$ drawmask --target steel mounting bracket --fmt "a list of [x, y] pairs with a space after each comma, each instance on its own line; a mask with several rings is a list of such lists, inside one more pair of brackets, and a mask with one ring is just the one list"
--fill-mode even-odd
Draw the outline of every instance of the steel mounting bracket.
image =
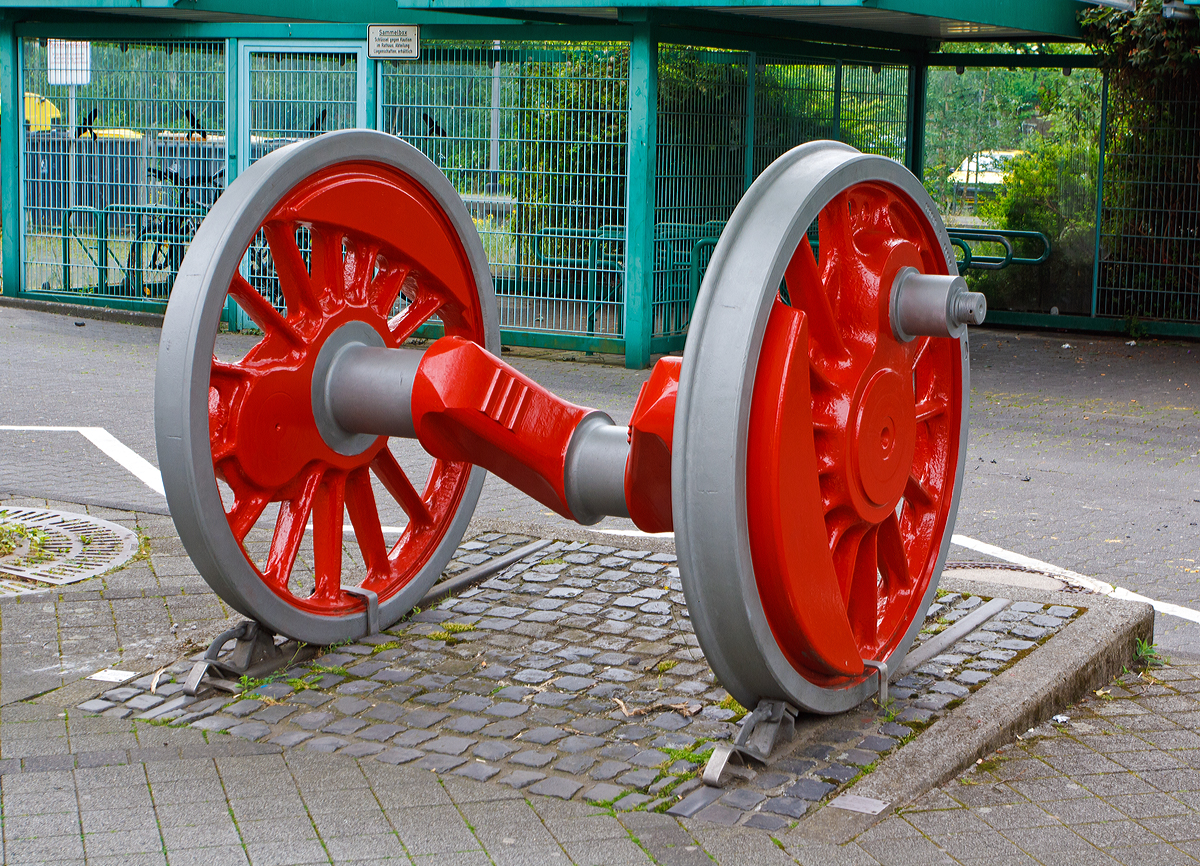
[[[316, 656], [320, 647], [292, 640], [276, 643], [276, 635], [256, 621], [247, 620], [219, 635], [209, 646], [202, 659], [195, 663], [185, 682], [184, 693], [195, 697], [206, 685], [235, 693], [242, 692], [242, 685], [237, 681], [244, 676], [258, 678], [276, 672], [293, 664], [306, 661]], [[222, 656], [221, 651], [230, 640], [235, 640], [234, 647]]]
[[733, 745], [721, 744], [715, 748], [706, 765], [702, 778], [705, 784], [714, 787], [723, 787], [729, 777], [752, 778], [755, 774], [746, 763], [747, 758], [766, 764], [778, 741], [789, 742], [794, 738], [797, 708], [785, 702], [776, 700], [761, 700], [752, 712], [745, 716]]

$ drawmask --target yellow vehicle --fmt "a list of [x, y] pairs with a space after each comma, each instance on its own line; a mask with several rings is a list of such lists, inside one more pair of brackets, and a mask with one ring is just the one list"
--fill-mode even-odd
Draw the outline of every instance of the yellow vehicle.
[[1004, 183], [1004, 174], [1009, 163], [1015, 158], [1026, 154], [1021, 150], [986, 150], [972, 154], [963, 160], [958, 169], [947, 177], [947, 181], [953, 184], [955, 200], [966, 202], [976, 200], [979, 195], [992, 193]]
[[49, 131], [55, 123], [61, 121], [61, 112], [50, 100], [36, 93], [30, 92], [24, 92], [24, 117], [29, 129], [36, 131]]

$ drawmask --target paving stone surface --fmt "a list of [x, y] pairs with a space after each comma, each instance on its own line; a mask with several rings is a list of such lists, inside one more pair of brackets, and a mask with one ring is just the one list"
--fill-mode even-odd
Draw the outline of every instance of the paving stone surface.
[[[726, 825], [741, 824], [771, 830], [776, 820], [750, 822], [757, 813], [801, 817], [809, 808], [774, 802], [789, 797], [821, 803], [851, 784], [867, 769], [1021, 655], [991, 648], [1037, 617], [1054, 623], [1041, 628], [1045, 640], [1081, 610], [1061, 606], [1055, 618], [1037, 604], [1012, 605], [891, 687], [892, 702], [880, 713], [867, 704], [792, 749], [780, 747], [769, 771], [729, 785], [736, 787], [715, 808], [684, 806], [681, 784], [694, 780], [715, 743], [731, 738], [744, 711], [717, 685], [693, 635], [673, 555], [561, 540], [530, 555], [476, 586], [359, 643], [330, 648], [315, 660], [253, 684], [240, 696], [194, 700], [183, 697], [156, 721], [317, 753], [338, 753], [507, 785], [519, 789], [533, 786], [562, 799], [582, 798], [599, 782], [612, 784], [618, 811], [657, 809]], [[181, 683], [191, 666], [184, 658], [157, 677], [144, 677], [76, 709], [107, 712], [151, 710], [163, 701], [155, 692]], [[492, 532], [466, 540], [446, 570], [451, 574], [513, 551], [533, 539]], [[919, 641], [928, 640], [982, 604], [982, 597], [943, 593], [931, 607]]]
[[[708, 862], [924, 862], [925, 854], [987, 864], [968, 838], [918, 825], [922, 812], [970, 811], [962, 797], [991, 762], [945, 789], [955, 805], [929, 798], [847, 846], [830, 851], [801, 838], [802, 822], [871, 764], [907, 741], [993, 675], [1038, 646], [1086, 607], [1014, 605], [893, 686], [894, 704], [845, 714], [756, 774], [724, 789], [704, 788], [696, 776], [710, 747], [734, 734], [740, 710], [714, 681], [692, 634], [672, 556], [608, 544], [556, 543], [484, 583], [367, 640], [333, 649], [239, 695], [185, 696], [181, 684], [203, 643], [194, 636], [225, 628], [237, 618], [194, 582], [168, 524], [159, 524], [149, 563], [156, 587], [125, 595], [117, 573], [97, 592], [82, 586], [40, 601], [54, 610], [105, 612], [117, 656], [101, 657], [81, 639], [56, 647], [58, 690], [32, 699], [4, 700], [0, 712], [0, 798], [5, 862], [319, 862], [348, 863], [390, 855], [402, 862], [486, 862], [673, 863]], [[1152, 694], [1132, 684], [1100, 707], [1124, 701], [1131, 724], [1124, 754], [1037, 756], [1062, 779], [1037, 774], [1004, 782], [1032, 803], [1067, 803], [1080, 777], [1114, 777], [1104, 803], [1052, 814], [1077, 837], [1112, 857], [1119, 846], [1098, 846], [1099, 824], [1115, 823], [1114, 838], [1139, 846], [1142, 831], [1156, 833], [1146, 863], [1191, 852], [1181, 837], [1193, 815], [1160, 798], [1190, 806], [1190, 749], [1200, 749], [1186, 677], [1169, 690]], [[0, 672], [15, 670], [18, 686], [32, 646], [37, 608], [27, 600], [0, 605]], [[448, 572], [510, 551], [529, 537], [487, 532], [467, 540]], [[1038, 838], [1037, 863], [1078, 854], [1073, 837], [1035, 832], [1047, 819], [1033, 813], [1019, 846]], [[141, 606], [175, 608], [165, 638], [114, 621], [137, 610], [115, 606], [136, 598]], [[926, 623], [924, 641], [982, 603], [981, 597], [941, 596]], [[89, 685], [82, 675], [122, 661], [138, 674], [127, 683]], [[871, 848], [871, 840], [901, 824], [926, 841]], [[1176, 727], [1151, 726], [1136, 708], [1143, 698]], [[156, 568], [180, 581], [182, 602], [163, 589]], [[1131, 776], [1157, 779], [1170, 790], [1120, 785]], [[1018, 637], [1017, 628], [1044, 630], [1041, 638]], [[143, 516], [106, 512], [106, 519], [137, 521]]]

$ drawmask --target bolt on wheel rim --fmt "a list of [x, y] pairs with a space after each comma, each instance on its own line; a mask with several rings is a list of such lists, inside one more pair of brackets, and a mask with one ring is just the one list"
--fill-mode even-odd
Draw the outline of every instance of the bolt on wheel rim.
[[[232, 606], [276, 631], [307, 641], [326, 643], [363, 635], [367, 619], [362, 593], [348, 592], [360, 579], [342, 571], [346, 563], [361, 576], [361, 588], [376, 594], [383, 627], [404, 615], [438, 577], [464, 532], [482, 486], [483, 472], [464, 463], [433, 460], [425, 482], [403, 467], [384, 436], [355, 435], [330, 443], [314, 417], [314, 373], [323, 349], [349, 340], [396, 349], [435, 316], [444, 330], [498, 351], [498, 330], [490, 277], [476, 230], [449, 183], [420, 153], [389, 135], [352, 130], [277, 151], [255, 165], [228, 190], [188, 251], [195, 261], [182, 269], [163, 328], [156, 396], [156, 428], [168, 499], [185, 545], [205, 579]], [[225, 298], [232, 298], [262, 332], [262, 338], [239, 360], [217, 359], [212, 351]], [[393, 545], [385, 541], [381, 507], [404, 515], [402, 531]], [[386, 383], [377, 398], [388, 399]]]

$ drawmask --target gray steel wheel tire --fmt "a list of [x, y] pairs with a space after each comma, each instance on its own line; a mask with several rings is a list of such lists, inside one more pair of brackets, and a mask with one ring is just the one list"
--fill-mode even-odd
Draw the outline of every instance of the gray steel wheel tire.
[[[484, 347], [498, 355], [500, 348], [496, 302], [487, 261], [476, 228], [454, 188], [434, 164], [409, 144], [386, 134], [358, 129], [327, 134], [277, 150], [258, 161], [230, 185], [203, 221], [184, 258], [166, 311], [157, 364], [155, 407], [157, 451], [169, 507], [185, 547], [205, 581], [229, 606], [280, 634], [321, 645], [362, 637], [368, 632], [366, 603], [336, 615], [314, 612], [292, 603], [266, 585], [233, 533], [216, 480], [210, 434], [210, 376], [214, 361], [213, 351], [227, 297], [249, 245], [272, 210], [311, 175], [348, 163], [373, 163], [408, 177], [437, 204], [427, 209], [442, 211], [448, 244], [458, 243], [465, 252], [462, 269], [474, 282]], [[392, 596], [379, 600], [379, 624], [382, 629], [402, 618], [440, 577], [469, 523], [485, 478], [485, 470], [475, 467], [460, 471], [457, 504], [440, 526], [444, 531], [418, 571]], [[370, 213], [370, 219], [387, 222], [390, 213]], [[362, 327], [357, 321], [345, 333]]]
[[[752, 709], [760, 699], [780, 699], [813, 713], [838, 713], [860, 704], [879, 689], [874, 670], [834, 685], [814, 680], [789, 662], [771, 630], [755, 576], [747, 511], [747, 437], [753, 391], [764, 332], [787, 266], [820, 212], [835, 196], [855, 184], [875, 182], [897, 189], [920, 209], [936, 237], [949, 274], [957, 274], [953, 252], [937, 209], [917, 179], [898, 162], [834, 142], [811, 142], [785, 153], [762, 173], [737, 206], [717, 244], [701, 288], [684, 353], [675, 420], [672, 477], [673, 512], [679, 568], [691, 618], [699, 643], [719, 682], [743, 705]], [[923, 613], [933, 599], [951, 540], [966, 452], [969, 370], [966, 336], [943, 351], [951, 368], [961, 363], [961, 425], [947, 424], [958, 440], [958, 461], [946, 460], [946, 478], [954, 471], [949, 516], [941, 538], [930, 542], [928, 563], [937, 551], [933, 575], [921, 597], [921, 607], [885, 661], [894, 673], [923, 624]]]

